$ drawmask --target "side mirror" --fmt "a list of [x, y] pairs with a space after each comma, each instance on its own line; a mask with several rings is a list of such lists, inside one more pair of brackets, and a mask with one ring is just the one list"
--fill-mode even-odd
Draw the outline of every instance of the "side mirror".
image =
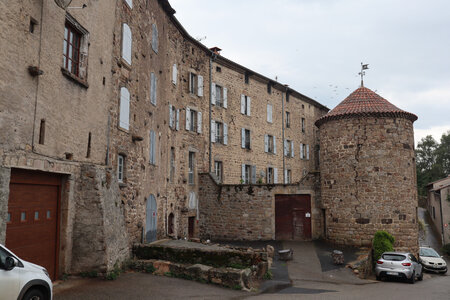
[[17, 266], [17, 262], [13, 257], [9, 256], [7, 258], [6, 256], [4, 267], [6, 271], [10, 271], [11, 270], [15, 267]]

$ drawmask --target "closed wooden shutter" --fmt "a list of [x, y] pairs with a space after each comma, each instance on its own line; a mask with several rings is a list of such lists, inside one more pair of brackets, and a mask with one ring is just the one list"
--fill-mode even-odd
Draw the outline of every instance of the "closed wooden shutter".
[[247, 115], [249, 116], [251, 115], [250, 110], [251, 112], [251, 98], [249, 97], [247, 97]]
[[264, 135], [264, 144], [265, 152], [267, 153], [269, 151], [268, 147], [269, 141], [269, 137], [266, 133], [266, 135]]
[[242, 148], [245, 148], [245, 141], [246, 143], [245, 138], [245, 130], [243, 127], [241, 130], [241, 144]]
[[228, 144], [228, 125], [225, 123], [223, 123], [223, 144], [226, 145]]
[[124, 87], [122, 87], [120, 91], [120, 109], [119, 126], [124, 129], [128, 130], [129, 128], [129, 124], [130, 104], [130, 95], [128, 89]]
[[256, 167], [257, 166], [253, 165], [251, 167], [251, 182], [252, 184], [256, 184]]
[[186, 108], [186, 130], [190, 131], [188, 130], [190, 130], [191, 121], [190, 108]]
[[226, 108], [227, 108], [227, 88], [223, 88], [223, 107]]
[[197, 112], [197, 131], [198, 133], [202, 133], [202, 114], [201, 112]]
[[179, 121], [180, 111], [178, 108], [176, 111], [176, 130], [178, 131], [180, 129], [179, 126]]
[[199, 74], [198, 79], [198, 84], [197, 95], [201, 97], [203, 96], [204, 85], [203, 82], [203, 76], [200, 76]]
[[157, 54], [158, 52], [158, 43], [159, 45], [158, 38], [158, 32], [156, 24], [152, 24], [152, 48]]
[[277, 137], [273, 136], [273, 153], [276, 154], [276, 138]]
[[291, 157], [294, 157], [294, 143], [295, 142], [291, 141]]
[[214, 83], [212, 83], [211, 98], [211, 103], [212, 105], [216, 105], [216, 84]]
[[172, 106], [173, 105], [169, 104], [169, 127], [172, 128], [173, 128], [174, 124], [174, 119]]
[[246, 179], [245, 172], [245, 164], [242, 164], [241, 169], [242, 179], [245, 184]]
[[306, 159], [309, 160], [310, 159], [309, 144], [307, 144], [306, 147]]
[[215, 127], [216, 125], [214, 120], [211, 120], [211, 141], [213, 144], [216, 140], [216, 127]]
[[245, 104], [246, 98], [245, 100], [245, 95], [242, 94], [241, 97], [241, 114], [245, 114], [245, 106], [246, 102]]
[[272, 105], [268, 104], [267, 107], [267, 121], [271, 123], [272, 123]]
[[131, 31], [129, 27], [126, 23], [123, 23], [122, 28], [122, 57], [127, 63], [131, 65], [132, 59], [132, 35]]
[[157, 99], [157, 79], [155, 73], [151, 72], [151, 76], [150, 93], [150, 100], [153, 105], [156, 105]]
[[172, 76], [172, 83], [176, 85], [177, 83], [177, 64], [175, 64], [173, 65]]
[[278, 182], [278, 169], [276, 168], [274, 168], [274, 184], [277, 184]]

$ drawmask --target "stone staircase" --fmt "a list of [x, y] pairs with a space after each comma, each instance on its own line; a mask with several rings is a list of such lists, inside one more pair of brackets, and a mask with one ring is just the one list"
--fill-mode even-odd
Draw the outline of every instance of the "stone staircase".
[[265, 275], [269, 269], [269, 265], [270, 257], [265, 249], [257, 249], [234, 247], [197, 243], [179, 240], [162, 240], [149, 244], [136, 244], [133, 248], [133, 252], [135, 259], [133, 266], [134, 270], [160, 275], [194, 280], [205, 283], [211, 283], [235, 289], [249, 290], [257, 288]]

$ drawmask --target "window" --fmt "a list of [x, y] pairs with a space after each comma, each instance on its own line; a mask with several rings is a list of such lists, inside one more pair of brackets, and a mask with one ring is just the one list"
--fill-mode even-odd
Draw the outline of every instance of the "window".
[[215, 83], [212, 83], [212, 91], [211, 104], [216, 106], [221, 107], [227, 108], [227, 88], [225, 88]]
[[215, 125], [215, 131], [216, 139], [216, 143], [223, 143], [223, 124], [220, 122], [216, 122]]
[[306, 147], [306, 159], [309, 160], [310, 158], [309, 144], [307, 144]]
[[64, 43], [63, 64], [64, 68], [75, 76], [79, 77], [80, 73], [80, 52], [81, 40], [82, 34], [68, 21], [66, 21], [65, 26], [64, 39]]
[[247, 96], [242, 94], [241, 97], [241, 114], [247, 115], [250, 116], [250, 110], [251, 102], [251, 98]]
[[265, 152], [268, 153], [276, 154], [276, 140], [275, 136], [269, 135], [265, 135], [265, 141], [264, 139], [265, 147]]
[[130, 66], [132, 62], [132, 35], [131, 31], [129, 27], [126, 23], [122, 23], [122, 57]]
[[211, 142], [216, 143], [227, 145], [228, 139], [228, 128], [227, 124], [220, 122], [212, 120], [211, 121]]
[[151, 72], [150, 81], [150, 102], [154, 105], [156, 106], [157, 100], [157, 78], [155, 74], [156, 73]]
[[[118, 180], [120, 183], [124, 182], [124, 172], [125, 160], [125, 156], [121, 155], [118, 155], [118, 159], [117, 176]], [[48, 219], [48, 215], [47, 213], [47, 217]]]
[[267, 174], [266, 181], [269, 185], [270, 184], [274, 183], [274, 169], [272, 167], [268, 167], [267, 170]]
[[267, 93], [270, 94], [272, 93], [272, 84], [269, 82], [267, 85]]
[[285, 140], [284, 143], [284, 155], [287, 157], [294, 157], [294, 145], [293, 141], [289, 140]]
[[434, 220], [436, 218], [435, 213], [435, 208], [433, 205], [432, 210]]
[[152, 48], [155, 53], [158, 53], [158, 32], [156, 24], [152, 24]]
[[242, 128], [241, 131], [241, 144], [242, 148], [247, 149], [251, 149], [251, 133], [249, 129]]
[[300, 144], [300, 159], [304, 159], [309, 160], [310, 158], [310, 154], [309, 145], [307, 144]]
[[305, 118], [301, 118], [301, 125], [302, 133], [305, 133]]
[[168, 217], [168, 233], [169, 235], [173, 235], [174, 233], [174, 214], [172, 213], [170, 213]]
[[177, 83], [177, 72], [178, 72], [177, 68], [177, 64], [173, 64], [172, 73], [172, 82], [175, 86]]
[[193, 186], [194, 182], [195, 162], [195, 153], [193, 152], [189, 152], [188, 171], [188, 183]]
[[267, 122], [272, 123], [272, 114], [273, 108], [271, 104], [267, 104]]
[[216, 66], [216, 72], [220, 72], [219, 73], [222, 71], [221, 68], [222, 67]]
[[290, 169], [286, 169], [285, 172], [285, 183], [288, 184], [292, 183], [292, 171]]
[[125, 0], [125, 1], [130, 8], [132, 8], [133, 7], [132, 2], [132, 0]]
[[170, 158], [169, 175], [169, 179], [170, 183], [172, 183], [174, 182], [175, 170], [175, 148], [173, 147], [171, 147], [170, 152]]
[[119, 123], [119, 127], [128, 130], [129, 128], [129, 124], [130, 104], [130, 94], [127, 88], [123, 87], [120, 90], [120, 112]]
[[218, 181], [221, 182], [222, 182], [223, 166], [221, 161], [215, 161], [214, 164], [215, 167], [214, 168], [215, 175]]
[[173, 129], [179, 130], [179, 109], [176, 109], [173, 105], [169, 104], [169, 127]]
[[[197, 95], [201, 97], [203, 96], [203, 87], [204, 89], [203, 82], [203, 77], [194, 73], [189, 73], [189, 92], [194, 95]], [[213, 94], [215, 90], [213, 87]]]
[[250, 183], [255, 184], [256, 182], [256, 166], [252, 165], [244, 164], [242, 164], [242, 183], [244, 184], [248, 184]]
[[249, 74], [246, 72], [244, 76], [244, 78], [245, 84], [249, 84]]
[[288, 93], [286, 93], [286, 102], [289, 102], [290, 98], [290, 94]]
[[38, 24], [37, 20], [33, 19], [35, 18], [30, 17], [29, 31], [30, 33], [34, 33], [35, 29], [35, 28]]
[[290, 128], [290, 114], [287, 110], [285, 113], [286, 113], [286, 128]]
[[186, 130], [194, 132], [201, 133], [202, 131], [202, 113], [189, 108], [186, 108]]
[[150, 136], [149, 153], [149, 163], [155, 165], [156, 165], [156, 135], [155, 131], [151, 130], [150, 132]]

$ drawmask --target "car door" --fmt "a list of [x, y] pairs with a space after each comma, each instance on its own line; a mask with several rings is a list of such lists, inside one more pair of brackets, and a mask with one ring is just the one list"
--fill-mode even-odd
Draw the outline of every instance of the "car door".
[[422, 266], [421, 265], [417, 259], [414, 255], [410, 254], [409, 257], [412, 262], [414, 266], [415, 273], [418, 277], [419, 274], [421, 274], [421, 270]]
[[11, 270], [7, 271], [4, 266], [6, 258], [11, 255], [7, 251], [0, 247], [0, 283], [1, 299], [17, 299], [19, 293], [20, 281], [20, 268], [16, 267]]

